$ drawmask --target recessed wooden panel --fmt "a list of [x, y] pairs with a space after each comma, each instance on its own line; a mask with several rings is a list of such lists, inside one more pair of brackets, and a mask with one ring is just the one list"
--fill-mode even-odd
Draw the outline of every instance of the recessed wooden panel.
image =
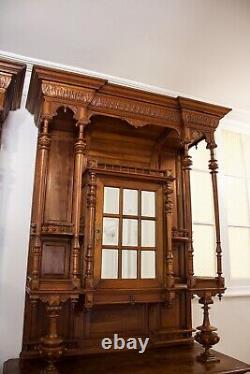
[[97, 308], [93, 309], [90, 318], [89, 325], [90, 337], [98, 336], [103, 337], [111, 335], [117, 332], [127, 334], [130, 332], [137, 333], [148, 333], [145, 330], [147, 325], [146, 316], [145, 310], [146, 306], [145, 304], [131, 305], [125, 305], [118, 306], [110, 305]]
[[54, 130], [51, 131], [51, 146], [49, 158], [49, 163], [47, 181], [45, 211], [45, 222], [51, 222], [70, 223], [71, 219], [72, 200], [73, 182], [74, 157], [73, 152], [74, 134], [69, 132]]
[[42, 254], [42, 260], [41, 271], [43, 277], [61, 277], [66, 278], [69, 270], [69, 245], [68, 241], [62, 242], [51, 241], [47, 241], [43, 243]]

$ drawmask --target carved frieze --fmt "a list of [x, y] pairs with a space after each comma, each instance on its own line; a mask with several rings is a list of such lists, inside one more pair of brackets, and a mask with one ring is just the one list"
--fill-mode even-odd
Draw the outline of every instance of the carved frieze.
[[[107, 95], [97, 94], [94, 98], [91, 103], [91, 107], [94, 108], [109, 109], [107, 110], [126, 112], [131, 114], [157, 118], [171, 121], [179, 125], [180, 117], [178, 111], [144, 102], [137, 101], [115, 96], [111, 96]], [[144, 122], [140, 120], [137, 121], [130, 119], [128, 120], [135, 126], [139, 126]]]
[[42, 83], [42, 92], [45, 96], [73, 101], [81, 102], [83, 104], [88, 104], [93, 98], [95, 91], [90, 89], [73, 86], [59, 83], [55, 82], [46, 82], [46, 81]]

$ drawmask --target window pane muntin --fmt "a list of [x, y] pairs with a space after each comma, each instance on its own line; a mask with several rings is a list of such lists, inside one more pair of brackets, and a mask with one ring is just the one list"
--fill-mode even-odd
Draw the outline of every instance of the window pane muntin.
[[[123, 204], [124, 200], [123, 196], [124, 190], [133, 190], [131, 187], [125, 188], [123, 184], [118, 184], [120, 192], [120, 197], [119, 201], [120, 209], [118, 214], [111, 213], [107, 213], [103, 212], [103, 218], [115, 218], [119, 220], [118, 247], [119, 254], [118, 257], [119, 266], [118, 267], [119, 271], [118, 272], [118, 279], [138, 279], [142, 279], [140, 275], [140, 270], [138, 267], [140, 263], [137, 258], [138, 263], [137, 264], [137, 272], [138, 270], [137, 278], [122, 278], [122, 251], [125, 250], [129, 250], [129, 251], [133, 250], [137, 252], [137, 257], [141, 258], [140, 254], [141, 250], [148, 251], [155, 251], [155, 247], [147, 247], [141, 248], [139, 240], [139, 234], [141, 223], [140, 223], [142, 219], [146, 221], [154, 221], [155, 224], [157, 220], [156, 213], [156, 205], [155, 208], [154, 216], [141, 216], [141, 192], [143, 191], [148, 192], [152, 192], [155, 196], [155, 203], [156, 201], [156, 195], [159, 187], [156, 188], [152, 186], [154, 189], [135, 189], [138, 193], [139, 197], [138, 206], [138, 215], [128, 215], [123, 213]], [[134, 220], [138, 222], [138, 244], [129, 246], [123, 245], [122, 241], [123, 227], [123, 223], [126, 219], [130, 220]], [[110, 244], [102, 244], [103, 249], [110, 249], [116, 248], [116, 245]], [[151, 279], [156, 279], [152, 277]]]

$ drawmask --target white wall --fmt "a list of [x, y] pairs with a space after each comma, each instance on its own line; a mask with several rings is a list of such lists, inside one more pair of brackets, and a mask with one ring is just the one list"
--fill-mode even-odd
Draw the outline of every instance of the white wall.
[[[28, 248], [28, 244], [34, 169], [37, 129], [34, 124], [33, 117], [24, 109], [24, 104], [29, 76], [29, 72], [25, 86], [22, 108], [16, 112], [10, 113], [8, 118], [4, 125], [2, 136], [2, 145], [0, 155], [0, 301], [0, 370], [4, 361], [12, 357], [18, 357], [21, 349], [23, 322], [26, 268]], [[250, 347], [249, 342], [250, 332], [250, 297], [228, 297], [219, 302], [215, 302], [211, 312], [211, 322], [218, 328], [221, 341], [217, 346], [218, 350], [250, 363]], [[194, 321], [193, 326], [196, 327], [202, 323], [202, 310], [195, 299], [193, 315]]]
[[0, 154], [0, 301], [0, 373], [1, 371], [1, 364], [7, 359], [11, 357], [17, 357], [20, 353], [22, 337], [24, 304], [26, 269], [27, 257], [33, 183], [37, 129], [34, 124], [32, 117], [22, 105], [22, 109], [10, 113], [3, 127], [2, 138], [2, 144]]

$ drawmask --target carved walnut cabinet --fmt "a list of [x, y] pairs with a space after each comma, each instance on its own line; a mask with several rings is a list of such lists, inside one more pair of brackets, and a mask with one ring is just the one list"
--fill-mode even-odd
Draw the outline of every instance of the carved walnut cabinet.
[[[228, 113], [229, 109], [181, 97], [174, 98], [146, 92], [113, 84], [101, 79], [35, 66], [32, 75], [27, 102], [27, 109], [32, 113], [39, 128], [30, 239], [22, 358], [33, 358], [42, 354], [51, 363], [60, 357], [101, 352], [101, 339], [117, 333], [124, 337], [149, 337], [152, 347], [192, 343], [191, 301], [192, 295], [198, 295], [204, 307], [204, 322], [194, 338], [206, 348], [198, 360], [204, 362], [217, 360], [209, 350], [219, 339], [209, 322], [208, 308], [213, 296], [224, 294], [224, 281], [222, 274], [219, 217], [218, 205], [214, 133], [221, 118]], [[188, 149], [205, 138], [211, 155], [209, 165], [213, 189], [216, 232], [217, 277], [213, 278], [195, 277], [193, 269], [192, 223], [190, 189], [190, 171], [192, 164]]]

